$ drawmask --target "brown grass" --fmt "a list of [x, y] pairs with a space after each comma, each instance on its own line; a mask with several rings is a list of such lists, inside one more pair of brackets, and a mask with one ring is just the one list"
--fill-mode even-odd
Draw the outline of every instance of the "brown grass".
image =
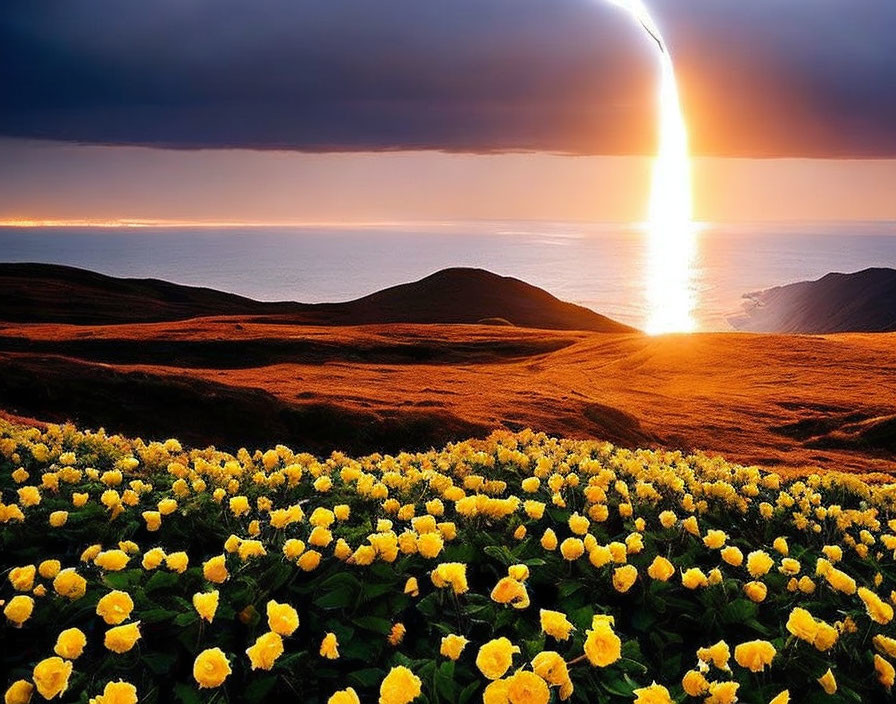
[[155, 436], [172, 435], [223, 445], [286, 443], [320, 452], [415, 449], [498, 428], [526, 427], [574, 437], [602, 437], [624, 445], [664, 446], [716, 451], [738, 461], [796, 468], [815, 466], [864, 472], [896, 470], [896, 334], [852, 334], [803, 336], [721, 333], [649, 337], [638, 334], [549, 331], [490, 325], [386, 325], [343, 327], [284, 325], [273, 319], [228, 317], [149, 324], [94, 326], [0, 324], [0, 405], [10, 412], [48, 420], [73, 419], [83, 424]]

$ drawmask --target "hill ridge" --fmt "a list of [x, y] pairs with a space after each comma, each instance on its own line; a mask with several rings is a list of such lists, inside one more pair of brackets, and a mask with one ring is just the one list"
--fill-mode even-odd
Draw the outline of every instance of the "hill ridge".
[[11, 322], [69, 323], [87, 325], [177, 321], [191, 318], [234, 315], [279, 317], [279, 322], [309, 325], [351, 325], [396, 323], [437, 324], [469, 324], [501, 319], [519, 327], [632, 333], [635, 329], [579, 305], [563, 301], [543, 289], [510, 276], [503, 276], [481, 268], [455, 267], [440, 270], [416, 281], [398, 284], [349, 301], [312, 304], [287, 301], [265, 302], [215, 289], [178, 284], [155, 278], [121, 278], [71, 266], [33, 263], [0, 263], [0, 320]]

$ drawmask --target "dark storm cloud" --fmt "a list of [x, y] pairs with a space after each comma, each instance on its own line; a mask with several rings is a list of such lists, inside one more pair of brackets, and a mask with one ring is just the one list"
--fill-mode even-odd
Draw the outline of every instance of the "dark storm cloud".
[[[597, 0], [160, 0], [2, 0], [0, 10], [0, 135], [79, 141], [185, 147], [238, 147], [322, 150], [431, 148], [478, 152], [525, 149], [581, 153], [634, 153], [652, 150], [655, 66], [650, 44], [622, 12]], [[677, 59], [695, 148], [705, 153], [756, 155], [896, 155], [896, 61], [891, 34], [896, 22], [896, 4], [879, 0], [666, 0], [655, 6]]]

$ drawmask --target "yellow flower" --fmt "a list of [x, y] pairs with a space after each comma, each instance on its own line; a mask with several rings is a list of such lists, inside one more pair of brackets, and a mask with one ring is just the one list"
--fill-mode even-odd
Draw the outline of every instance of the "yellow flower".
[[709, 684], [704, 675], [696, 670], [689, 670], [682, 679], [682, 687], [687, 694], [692, 697], [697, 697], [705, 693], [709, 690]]
[[146, 522], [147, 530], [150, 532], [154, 532], [160, 529], [162, 517], [160, 512], [156, 511], [143, 511], [142, 516]]
[[395, 623], [392, 627], [391, 631], [388, 637], [388, 641], [392, 646], [396, 646], [401, 643], [406, 633], [406, 627], [401, 623]]
[[237, 517], [241, 516], [249, 512], [251, 509], [249, 502], [248, 497], [240, 495], [238, 496], [231, 497], [229, 501], [229, 508], [232, 514]]
[[217, 590], [205, 593], [194, 593], [192, 600], [193, 606], [202, 619], [210, 623], [213, 621], [219, 604], [219, 593]]
[[144, 555], [142, 561], [142, 567], [146, 570], [155, 570], [165, 559], [165, 553], [160, 547], [156, 547], [147, 551]]
[[736, 646], [734, 653], [735, 660], [740, 666], [748, 669], [753, 672], [759, 672], [765, 669], [766, 665], [770, 665], [776, 654], [776, 649], [770, 642], [763, 640], [753, 640]]
[[136, 642], [141, 636], [139, 629], [139, 621], [129, 624], [114, 627], [106, 631], [104, 642], [106, 648], [117, 653], [123, 653], [132, 649]]
[[57, 656], [44, 659], [35, 666], [32, 677], [37, 690], [44, 699], [51, 699], [66, 691], [73, 668], [72, 663]]
[[573, 561], [579, 558], [584, 552], [584, 545], [581, 539], [575, 538], [567, 538], [561, 543], [560, 548], [561, 553], [564, 558], [569, 561]]
[[189, 561], [188, 555], [182, 551], [177, 552], [166, 555], [165, 560], [166, 567], [170, 570], [176, 573], [182, 573], [187, 569]]
[[614, 570], [612, 580], [614, 588], [617, 592], [624, 593], [628, 591], [637, 579], [638, 575], [637, 569], [632, 565], [625, 565]]
[[135, 604], [128, 593], [119, 590], [115, 590], [103, 596], [96, 605], [96, 614], [103, 618], [104, 622], [110, 625], [117, 625], [128, 619]]
[[590, 521], [585, 517], [576, 512], [568, 520], [569, 529], [576, 535], [583, 535], [589, 531]]
[[874, 666], [879, 682], [889, 690], [893, 685], [896, 678], [896, 671], [890, 663], [879, 655], [875, 653], [874, 658]]
[[282, 638], [278, 633], [272, 632], [267, 632], [257, 638], [255, 644], [249, 647], [246, 651], [251, 663], [251, 670], [259, 669], [270, 670], [273, 666], [274, 662], [283, 654], [284, 648]]
[[94, 559], [94, 564], [107, 571], [120, 571], [126, 567], [130, 559], [128, 555], [123, 550], [117, 549], [100, 552]]
[[701, 569], [696, 567], [691, 567], [682, 574], [682, 584], [689, 589], [695, 589], [699, 587], [704, 587], [708, 585], [708, 579]]
[[841, 547], [836, 545], [825, 545], [822, 549], [822, 551], [831, 562], [839, 562], [842, 558], [843, 553]]
[[885, 654], [896, 659], [896, 639], [891, 638], [880, 634], [873, 636], [873, 643], [876, 649]]
[[540, 485], [540, 481], [538, 477], [528, 477], [521, 482], [521, 487], [524, 492], [529, 493], [534, 493], [539, 489]]
[[374, 547], [369, 545], [361, 545], [354, 552], [349, 559], [349, 563], [363, 566], [371, 564], [374, 560], [376, 556], [376, 551]]
[[461, 594], [468, 591], [468, 586], [466, 574], [466, 565], [463, 563], [441, 563], [431, 572], [431, 581], [437, 588], [452, 587], [455, 594]]
[[636, 696], [632, 704], [674, 704], [668, 691], [665, 687], [654, 683], [647, 687], [635, 689], [632, 693]]
[[767, 574], [774, 564], [772, 559], [765, 551], [757, 550], [749, 553], [747, 557], [747, 570], [754, 579]]
[[763, 583], [759, 581], [752, 581], [744, 585], [744, 592], [751, 601], [758, 603], [764, 601], [767, 595], [767, 586]]
[[418, 581], [415, 577], [411, 577], [406, 581], [403, 593], [410, 595], [412, 597], [417, 597], [419, 594], [419, 588]]
[[508, 567], [508, 576], [520, 582], [525, 582], [530, 576], [530, 572], [528, 566], [521, 564], [515, 564]]
[[41, 500], [41, 496], [38, 488], [34, 486], [26, 486], [17, 490], [20, 502], [23, 506], [28, 507], [34, 506], [40, 504]]
[[353, 688], [350, 687], [336, 692], [328, 699], [327, 704], [361, 704], [357, 694]]
[[829, 668], [826, 673], [817, 680], [827, 694], [832, 695], [837, 691], [837, 685], [836, 680], [830, 668]]
[[724, 531], [715, 529], [707, 530], [706, 536], [703, 539], [704, 544], [711, 549], [719, 549], [724, 545], [728, 538], [728, 537]]
[[652, 579], [665, 582], [675, 573], [675, 568], [669, 560], [664, 557], [657, 555], [648, 568], [647, 572]]
[[38, 568], [38, 572], [44, 579], [54, 579], [61, 569], [61, 564], [59, 560], [49, 559], [41, 562]]
[[84, 596], [86, 592], [86, 580], [82, 577], [72, 568], [68, 568], [60, 571], [53, 580], [53, 587], [56, 593], [72, 600], [76, 600]]
[[320, 565], [322, 554], [315, 550], [308, 550], [300, 556], [297, 562], [299, 568], [306, 572], [312, 571]]
[[779, 570], [783, 575], [792, 576], [798, 574], [801, 569], [800, 562], [792, 558], [787, 557], [782, 559]]
[[481, 673], [489, 679], [494, 680], [501, 678], [511, 666], [513, 655], [520, 652], [520, 647], [513, 645], [505, 636], [492, 640], [482, 646], [477, 655], [476, 664]]
[[206, 579], [211, 582], [220, 584], [227, 580], [229, 576], [224, 555], [218, 555], [207, 560], [203, 565], [203, 574]]
[[331, 632], [328, 632], [323, 639], [320, 648], [320, 656], [330, 659], [339, 659], [338, 640], [335, 634]]
[[516, 673], [510, 678], [507, 692], [508, 700], [514, 704], [547, 704], [550, 697], [549, 689], [544, 679], [535, 673], [521, 670]]
[[226, 656], [221, 649], [217, 647], [205, 650], [199, 654], [194, 662], [193, 671], [193, 676], [200, 688], [212, 688], [220, 686], [231, 673], [231, 668]]
[[844, 593], [851, 595], [856, 593], [856, 581], [844, 572], [834, 567], [831, 567], [824, 572], [824, 577], [833, 588]]
[[540, 609], [540, 623], [542, 631], [547, 634], [558, 640], [567, 640], [570, 636], [571, 631], [576, 630], [573, 625], [562, 612]]
[[70, 660], [77, 659], [81, 655], [86, 644], [86, 637], [84, 633], [77, 628], [70, 628], [62, 631], [58, 636], [54, 648], [54, 652], [61, 657]]
[[738, 548], [734, 546], [727, 546], [720, 551], [720, 556], [727, 564], [738, 567], [742, 564], [744, 557], [742, 551]]
[[831, 648], [837, 642], [839, 635], [837, 629], [822, 621], [818, 621], [817, 624], [818, 629], [812, 644], [820, 651], [825, 651]]
[[136, 686], [127, 682], [120, 681], [116, 682], [110, 682], [105, 685], [102, 695], [90, 700], [92, 704], [136, 704], [138, 700]]
[[24, 592], [32, 590], [35, 575], [37, 570], [34, 565], [28, 565], [26, 566], [13, 568], [10, 572], [8, 576], [9, 581], [15, 590]]
[[[531, 662], [534, 672], [546, 682], [550, 685], [561, 687], [570, 694], [572, 694], [572, 688], [567, 665], [563, 658], [559, 653], [552, 651], [544, 651], [536, 655]], [[565, 696], [561, 692], [561, 699], [565, 699], [569, 696]]]
[[267, 603], [266, 610], [268, 626], [273, 632], [283, 636], [291, 636], [299, 626], [299, 617], [295, 608], [288, 604], [283, 604], [279, 603], [274, 600], [271, 600]]
[[396, 666], [391, 669], [381, 684], [379, 692], [379, 704], [408, 704], [421, 694], [421, 680], [405, 666]]
[[795, 607], [790, 614], [786, 626], [787, 630], [793, 635], [800, 639], [810, 643], [813, 643], [818, 632], [818, 625], [811, 613], [800, 607]]
[[556, 549], [558, 542], [556, 535], [552, 529], [548, 527], [545, 531], [540, 541], [543, 548], [551, 551]]
[[670, 528], [675, 525], [677, 521], [677, 517], [675, 513], [669, 510], [665, 510], [659, 514], [659, 520], [661, 524], [664, 528]]
[[449, 634], [441, 639], [440, 652], [441, 655], [456, 661], [460, 656], [466, 645], [469, 641], [464, 637], [453, 634]]
[[417, 548], [420, 555], [426, 558], [436, 558], [441, 552], [444, 545], [444, 541], [441, 533], [426, 533], [420, 536], [417, 541]]
[[698, 659], [704, 662], [710, 662], [719, 669], [725, 670], [729, 670], [728, 662], [730, 658], [730, 650], [728, 645], [723, 639], [712, 646], [698, 649], [697, 652]]
[[871, 619], [879, 624], [886, 625], [893, 619], [894, 613], [893, 607], [883, 601], [872, 591], [861, 586], [858, 590], [858, 595], [865, 605], [868, 614]]
[[621, 656], [621, 640], [614, 632], [612, 628], [614, 621], [612, 616], [594, 615], [592, 622], [592, 628], [586, 631], [586, 639], [584, 645], [585, 654], [591, 665], [599, 667], [605, 667], [617, 661]]
[[613, 562], [620, 563], [625, 563], [627, 559], [627, 548], [626, 544], [618, 541], [613, 541], [606, 546], [610, 552]]
[[589, 561], [594, 567], [598, 568], [602, 567], [612, 561], [612, 554], [607, 546], [595, 545], [589, 552]]
[[784, 690], [770, 700], [768, 704], [789, 704], [790, 698], [789, 690]]
[[18, 627], [20, 626], [31, 617], [34, 607], [34, 601], [32, 597], [24, 595], [16, 595], [6, 604], [3, 611], [4, 615], [7, 619]]
[[782, 555], [785, 556], [789, 555], [789, 547], [786, 538], [782, 537], [777, 537], [773, 543], [773, 548]]
[[34, 688], [33, 684], [25, 680], [17, 680], [10, 685], [5, 694], [4, 700], [6, 704], [28, 704], [31, 700]]
[[737, 691], [740, 685], [738, 682], [730, 681], [712, 682], [709, 687], [709, 697], [704, 701], [710, 704], [733, 704], [738, 701], [737, 695]]
[[527, 608], [530, 602], [525, 585], [521, 582], [508, 576], [501, 579], [491, 592], [490, 597], [493, 601], [503, 604], [510, 604], [516, 608]]

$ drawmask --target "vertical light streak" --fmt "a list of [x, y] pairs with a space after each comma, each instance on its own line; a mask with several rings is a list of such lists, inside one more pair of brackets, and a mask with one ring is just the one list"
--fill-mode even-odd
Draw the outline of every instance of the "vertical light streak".
[[647, 260], [645, 285], [647, 306], [646, 331], [651, 334], [692, 331], [695, 327], [693, 316], [695, 298], [692, 277], [692, 269], [696, 246], [696, 229], [692, 220], [692, 195], [691, 172], [686, 125], [682, 114], [674, 66], [661, 32], [641, 0], [608, 0], [628, 11], [658, 45], [661, 69], [658, 102], [659, 117], [658, 148], [653, 167], [647, 226]]

